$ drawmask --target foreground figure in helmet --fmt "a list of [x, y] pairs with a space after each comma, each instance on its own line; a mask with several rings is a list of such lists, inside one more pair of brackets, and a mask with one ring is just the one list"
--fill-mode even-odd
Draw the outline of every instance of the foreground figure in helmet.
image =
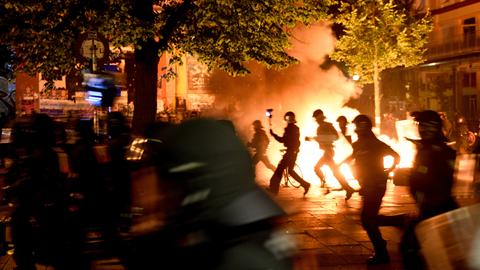
[[[277, 230], [277, 221], [285, 216], [285, 212], [255, 183], [253, 169], [248, 151], [232, 129], [218, 121], [209, 119], [194, 119], [173, 127], [164, 128], [160, 137], [147, 139], [153, 145], [149, 150], [151, 159], [148, 163], [154, 165], [158, 180], [154, 186], [158, 187], [159, 193], [155, 199], [156, 220], [140, 227], [151, 227], [147, 233], [138, 233], [134, 242], [134, 250], [129, 265], [129, 269], [198, 269], [291, 269], [292, 265], [289, 256], [294, 249], [293, 241]], [[152, 224], [158, 228], [151, 231]]]
[[420, 136], [420, 140], [412, 140], [417, 147], [417, 151], [409, 180], [410, 191], [416, 202], [418, 210], [418, 217], [409, 224], [402, 238], [400, 246], [404, 263], [406, 269], [424, 269], [424, 264], [423, 259], [420, 253], [420, 248], [415, 233], [415, 226], [421, 221], [432, 217], [458, 208], [458, 205], [453, 196], [452, 191], [454, 180], [454, 169], [456, 157], [456, 151], [446, 144], [447, 140], [443, 132], [442, 120], [440, 116], [437, 112], [430, 110], [413, 112], [412, 115], [418, 124], [418, 131]]
[[[386, 191], [388, 173], [393, 170], [399, 162], [399, 155], [390, 147], [378, 139], [372, 131], [372, 123], [369, 117], [365, 115], [359, 115], [352, 120], [356, 127], [355, 131], [358, 136], [358, 140], [352, 144], [354, 153], [343, 162], [350, 162], [354, 161], [354, 173], [361, 187], [359, 192], [362, 197], [361, 220], [362, 225], [374, 247], [375, 254], [367, 260], [367, 264], [377, 264], [388, 263], [390, 259], [387, 249], [387, 243], [383, 238], [380, 231], [379, 226], [396, 225], [398, 217], [392, 217], [379, 215], [381, 204]], [[395, 159], [391, 167], [384, 170], [383, 160], [385, 156], [391, 156]]]
[[300, 144], [300, 133], [299, 128], [296, 124], [295, 114], [290, 111], [285, 114], [284, 119], [287, 123], [287, 126], [285, 127], [283, 136], [281, 137], [274, 133], [272, 129], [270, 129], [270, 133], [278, 142], [283, 143], [286, 148], [286, 150], [282, 158], [278, 164], [276, 169], [273, 175], [270, 180], [269, 191], [274, 194], [278, 194], [281, 180], [284, 170], [288, 169], [288, 173], [298, 182], [299, 182], [304, 189], [304, 195], [306, 195], [310, 188], [310, 184], [299, 176], [294, 170], [295, 164], [299, 150]]

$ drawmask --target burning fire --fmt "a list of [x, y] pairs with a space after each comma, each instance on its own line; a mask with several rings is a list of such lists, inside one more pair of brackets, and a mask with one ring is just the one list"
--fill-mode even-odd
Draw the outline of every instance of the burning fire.
[[[299, 125], [302, 134], [300, 152], [297, 160], [297, 164], [300, 168], [300, 173], [304, 179], [315, 185], [320, 185], [320, 181], [313, 169], [316, 163], [323, 155], [323, 151], [319, 149], [318, 143], [313, 141], [303, 141], [304, 136], [315, 136], [317, 124], [312, 120], [310, 121], [302, 121], [303, 124]], [[377, 134], [378, 138], [393, 148], [401, 157], [398, 167], [403, 168], [412, 166], [415, 153], [415, 148], [413, 144], [405, 139], [405, 137], [416, 139], [418, 138], [417, 129], [412, 120], [402, 120], [396, 122], [396, 129], [398, 136], [398, 141], [383, 134]], [[334, 159], [337, 164], [346, 159], [352, 152], [352, 147], [344, 137], [340, 136], [339, 140], [334, 143], [335, 147], [335, 155]], [[343, 163], [339, 168], [351, 186], [356, 189], [360, 187], [358, 182], [355, 178], [349, 165]], [[279, 150], [284, 146], [276, 142], [271, 142], [269, 152], [272, 161], [275, 165], [281, 158], [281, 154]], [[333, 175], [329, 167], [323, 165], [322, 170], [326, 177], [327, 185], [333, 188], [340, 188], [340, 185]], [[354, 142], [357, 139], [354, 130], [354, 124], [349, 124], [347, 133], [351, 135]], [[393, 162], [393, 157], [389, 156], [384, 158], [384, 168], [390, 168]], [[347, 119], [351, 120], [356, 115], [350, 116], [347, 115]], [[389, 177], [393, 177], [393, 171]], [[337, 122], [330, 121], [335, 125]], [[338, 126], [335, 127], [339, 130]]]

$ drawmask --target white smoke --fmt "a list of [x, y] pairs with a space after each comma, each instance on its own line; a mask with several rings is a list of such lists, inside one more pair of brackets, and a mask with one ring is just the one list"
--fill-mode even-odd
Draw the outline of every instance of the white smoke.
[[311, 132], [311, 128], [316, 126], [311, 116], [312, 112], [316, 109], [322, 109], [330, 122], [334, 122], [339, 115], [344, 115], [350, 120], [359, 113], [355, 110], [344, 106], [350, 98], [358, 97], [361, 91], [350, 78], [346, 77], [334, 64], [327, 71], [320, 67], [327, 57], [334, 49], [336, 41], [329, 24], [323, 23], [317, 25], [298, 27], [293, 31], [292, 48], [287, 52], [298, 59], [300, 63], [282, 70], [268, 70], [257, 64], [253, 63], [249, 65], [252, 73], [244, 77], [233, 78], [221, 73], [212, 74], [212, 84], [216, 93], [216, 107], [221, 108], [229, 108], [226, 117], [234, 121], [239, 133], [247, 138], [251, 131], [251, 123], [256, 119], [260, 119], [266, 126], [265, 109], [270, 108], [274, 109], [273, 125], [279, 133], [284, 126], [283, 119], [283, 114], [288, 111], [295, 112], [299, 126], [306, 128], [305, 132]]

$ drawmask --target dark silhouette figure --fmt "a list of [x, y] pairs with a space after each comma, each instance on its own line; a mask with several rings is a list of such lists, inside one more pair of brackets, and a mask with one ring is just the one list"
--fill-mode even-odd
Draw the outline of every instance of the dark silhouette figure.
[[281, 137], [274, 133], [272, 129], [270, 129], [270, 133], [278, 142], [283, 143], [286, 148], [286, 150], [282, 158], [278, 164], [275, 170], [273, 175], [270, 180], [269, 191], [274, 194], [278, 194], [281, 180], [284, 170], [288, 169], [288, 173], [298, 182], [299, 182], [304, 189], [304, 196], [308, 193], [310, 187], [310, 183], [301, 178], [294, 170], [295, 164], [299, 150], [300, 144], [300, 132], [298, 126], [295, 125], [296, 121], [294, 112], [289, 111], [284, 115], [284, 119], [287, 123], [287, 126], [285, 127], [283, 136]]
[[454, 179], [454, 168], [456, 156], [456, 151], [446, 144], [447, 139], [443, 132], [442, 120], [440, 116], [437, 112], [429, 110], [412, 113], [414, 120], [418, 122], [418, 129], [421, 140], [411, 140], [417, 145], [417, 151], [409, 180], [410, 188], [411, 193], [415, 200], [419, 211], [418, 217], [409, 224], [402, 238], [400, 247], [404, 263], [406, 269], [423, 269], [424, 265], [423, 259], [420, 253], [420, 247], [414, 231], [416, 225], [421, 221], [429, 218], [458, 208], [458, 204], [452, 195], [452, 190]]
[[[107, 193], [107, 186], [105, 180], [105, 168], [99, 163], [95, 152], [96, 140], [96, 136], [93, 127], [93, 119], [80, 119], [75, 127], [79, 137], [72, 149], [72, 170], [77, 176], [75, 180], [77, 190], [82, 196], [80, 211], [82, 216], [82, 222], [89, 223], [93, 223], [97, 221], [103, 216], [101, 209], [105, 204], [97, 205], [97, 202], [101, 201]], [[83, 224], [88, 227], [89, 225]]]
[[252, 158], [252, 162], [254, 167], [261, 161], [269, 170], [275, 171], [275, 166], [271, 163], [266, 154], [267, 149], [270, 141], [264, 129], [260, 120], [256, 120], [251, 124], [253, 125], [254, 133], [253, 137], [251, 141], [247, 143], [247, 146], [253, 148], [255, 152]]
[[325, 176], [321, 169], [322, 165], [327, 165], [331, 170], [333, 174], [342, 187], [346, 192], [346, 200], [350, 199], [355, 190], [350, 186], [345, 178], [341, 172], [338, 165], [334, 162], [334, 155], [335, 155], [333, 142], [339, 138], [337, 131], [331, 123], [325, 121], [325, 117], [323, 111], [317, 108], [312, 115], [315, 119], [318, 124], [317, 133], [317, 137], [305, 137], [305, 140], [309, 141], [314, 140], [318, 142], [320, 149], [324, 151], [323, 155], [318, 161], [314, 167], [314, 171], [320, 179], [322, 188], [327, 188], [327, 194], [328, 192], [328, 188], [326, 185], [326, 181]]
[[348, 135], [347, 133], [347, 129], [348, 121], [346, 117], [342, 115], [338, 117], [336, 121], [338, 122], [340, 129], [340, 130], [342, 134], [349, 143], [352, 144], [352, 140], [351, 135]]
[[35, 269], [35, 262], [53, 266], [56, 269], [74, 269], [68, 264], [74, 262], [70, 252], [72, 247], [69, 240], [69, 226], [65, 222], [66, 199], [65, 184], [66, 176], [61, 172], [58, 153], [55, 149], [55, 126], [53, 121], [47, 114], [34, 114], [31, 119], [17, 122], [14, 127], [13, 140], [16, 155], [14, 163], [7, 176], [9, 201], [15, 205], [12, 215], [12, 238], [15, 248], [14, 259], [18, 269]]
[[15, 206], [11, 214], [12, 218], [11, 222], [12, 232], [12, 241], [15, 246], [15, 251], [13, 255], [18, 270], [24, 269], [29, 270], [35, 269], [34, 246], [33, 236], [34, 234], [33, 229], [29, 221], [31, 217], [34, 213], [32, 204], [33, 184], [31, 172], [31, 154], [33, 146], [31, 140], [32, 129], [31, 124], [31, 119], [22, 118], [17, 120], [14, 124], [12, 132], [12, 143], [14, 148], [13, 159], [14, 161], [6, 177], [6, 184], [7, 182], [6, 193], [7, 201]]
[[112, 208], [115, 215], [114, 219], [118, 220], [122, 214], [125, 214], [129, 212], [130, 202], [130, 172], [129, 165], [125, 158], [128, 147], [131, 142], [131, 134], [130, 129], [123, 114], [119, 112], [110, 112], [107, 117], [107, 128], [109, 136], [108, 144], [109, 166], [109, 173], [110, 183], [108, 184], [112, 194]]
[[[378, 264], [390, 262], [389, 255], [386, 246], [386, 242], [382, 237], [379, 226], [392, 226], [398, 224], [398, 217], [390, 217], [379, 215], [381, 204], [386, 191], [388, 173], [393, 170], [399, 161], [399, 155], [391, 148], [377, 138], [372, 131], [372, 123], [369, 117], [365, 115], [359, 115], [352, 120], [356, 127], [355, 131], [358, 136], [358, 140], [353, 143], [353, 151], [351, 156], [347, 158], [344, 162], [350, 162], [354, 161], [354, 173], [360, 184], [361, 188], [359, 192], [362, 197], [361, 218], [362, 226], [366, 231], [373, 245], [375, 253], [367, 261], [368, 264]], [[394, 156], [394, 162], [391, 168], [384, 170], [383, 159], [386, 156]]]
[[108, 147], [108, 157], [106, 183], [106, 191], [109, 196], [109, 200], [102, 200], [105, 205], [106, 213], [103, 213], [104, 227], [104, 239], [106, 243], [106, 251], [110, 250], [122, 260], [125, 260], [124, 248], [121, 234], [129, 231], [131, 224], [131, 220], [129, 216], [131, 213], [131, 169], [126, 159], [126, 154], [131, 141], [131, 134], [130, 129], [123, 114], [119, 112], [110, 112], [107, 116], [107, 128], [109, 137], [107, 145]]
[[[111, 179], [108, 168], [109, 164], [109, 160], [108, 149], [106, 145], [97, 145], [96, 141], [97, 137], [94, 131], [92, 119], [83, 119], [77, 122], [76, 131], [78, 132], [79, 138], [73, 147], [71, 155], [72, 157], [72, 170], [76, 177], [71, 180], [72, 184], [72, 192], [78, 195], [78, 199], [76, 203], [78, 208], [76, 215], [78, 228], [84, 231], [79, 240], [80, 242], [91, 243], [95, 242], [103, 244], [102, 248], [107, 248], [105, 239], [112, 239], [112, 219], [115, 212], [111, 207], [115, 199], [112, 192]], [[92, 236], [99, 232], [102, 236], [97, 239]], [[93, 249], [92, 245], [86, 245], [85, 249]], [[123, 168], [118, 168], [118, 170], [123, 170]], [[96, 232], [94, 234], [89, 232]]]
[[159, 212], [155, 215], [162, 225], [157, 229], [145, 234], [135, 235], [133, 254], [129, 269], [226, 269], [276, 269], [283, 270], [292, 269], [292, 261], [280, 238], [281, 233], [277, 231], [277, 219], [285, 216], [285, 212], [255, 183], [253, 169], [248, 151], [242, 142], [229, 127], [216, 120], [198, 118], [186, 121], [175, 127], [164, 128], [149, 144], [157, 149], [150, 152], [151, 160], [145, 160], [147, 166], [155, 165], [157, 175], [156, 186], [160, 187], [155, 198], [161, 202], [155, 205]]

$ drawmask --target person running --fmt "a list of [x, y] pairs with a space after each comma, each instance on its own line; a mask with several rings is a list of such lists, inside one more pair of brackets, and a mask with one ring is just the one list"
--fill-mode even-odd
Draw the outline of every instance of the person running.
[[[367, 264], [373, 265], [387, 263], [390, 261], [389, 255], [386, 247], [387, 242], [382, 237], [379, 226], [396, 226], [404, 217], [403, 215], [393, 216], [389, 216], [379, 215], [381, 204], [386, 191], [386, 187], [389, 173], [394, 169], [399, 162], [400, 158], [398, 154], [389, 146], [378, 139], [372, 131], [372, 123], [369, 117], [365, 115], [359, 115], [354, 118], [353, 122], [356, 127], [355, 131], [358, 136], [358, 140], [352, 144], [353, 150], [352, 155], [347, 158], [343, 163], [350, 163], [354, 161], [354, 174], [359, 182], [361, 188], [359, 192], [362, 197], [361, 216], [361, 223], [374, 247], [374, 254], [367, 259]], [[394, 161], [391, 167], [387, 169], [384, 168], [383, 162], [384, 156], [392, 156]]]
[[458, 208], [459, 206], [452, 193], [455, 169], [456, 151], [447, 145], [447, 139], [443, 131], [443, 123], [441, 117], [437, 112], [430, 110], [426, 110], [411, 113], [418, 125], [418, 131], [420, 136], [420, 140], [410, 140], [416, 144], [417, 151], [409, 179], [410, 192], [415, 200], [418, 210], [418, 216], [409, 223], [401, 239], [400, 248], [405, 269], [424, 269], [425, 263], [421, 254], [420, 245], [415, 232], [415, 228], [417, 224], [424, 220]]
[[283, 143], [286, 148], [286, 150], [276, 169], [275, 170], [273, 175], [270, 180], [269, 188], [268, 190], [272, 193], [276, 195], [278, 194], [281, 180], [284, 170], [288, 169], [288, 173], [298, 182], [299, 182], [304, 189], [304, 195], [306, 195], [310, 188], [311, 184], [303, 179], [294, 171], [294, 167], [297, 157], [299, 151], [300, 143], [300, 132], [299, 127], [295, 125], [296, 121], [294, 112], [289, 111], [284, 115], [284, 119], [287, 123], [287, 126], [285, 127], [283, 136], [281, 137], [274, 133], [272, 129], [270, 129], [270, 133], [278, 142]]
[[341, 172], [338, 165], [334, 162], [334, 155], [335, 155], [333, 142], [339, 138], [338, 134], [336, 130], [331, 123], [325, 121], [325, 117], [323, 111], [317, 108], [312, 115], [315, 119], [318, 124], [317, 132], [317, 136], [313, 137], [305, 137], [305, 141], [317, 141], [319, 145], [320, 149], [324, 151], [323, 155], [318, 161], [314, 167], [314, 171], [320, 179], [322, 188], [327, 188], [326, 194], [330, 190], [326, 185], [326, 179], [324, 174], [321, 169], [322, 166], [327, 165], [331, 170], [334, 176], [340, 184], [342, 188], [346, 191], [346, 195], [345, 199], [349, 200], [355, 191], [347, 182], [345, 178]]
[[254, 167], [261, 161], [265, 166], [273, 172], [275, 171], [275, 166], [271, 163], [266, 154], [267, 149], [270, 141], [266, 133], [260, 120], [256, 120], [251, 124], [253, 125], [254, 133], [253, 137], [251, 141], [247, 143], [247, 146], [253, 148], [255, 152], [252, 158], [252, 162]]
[[352, 144], [352, 136], [347, 134], [347, 129], [348, 121], [346, 117], [342, 115], [338, 117], [336, 121], [338, 122], [339, 127], [342, 134], [349, 143], [350, 144]]

